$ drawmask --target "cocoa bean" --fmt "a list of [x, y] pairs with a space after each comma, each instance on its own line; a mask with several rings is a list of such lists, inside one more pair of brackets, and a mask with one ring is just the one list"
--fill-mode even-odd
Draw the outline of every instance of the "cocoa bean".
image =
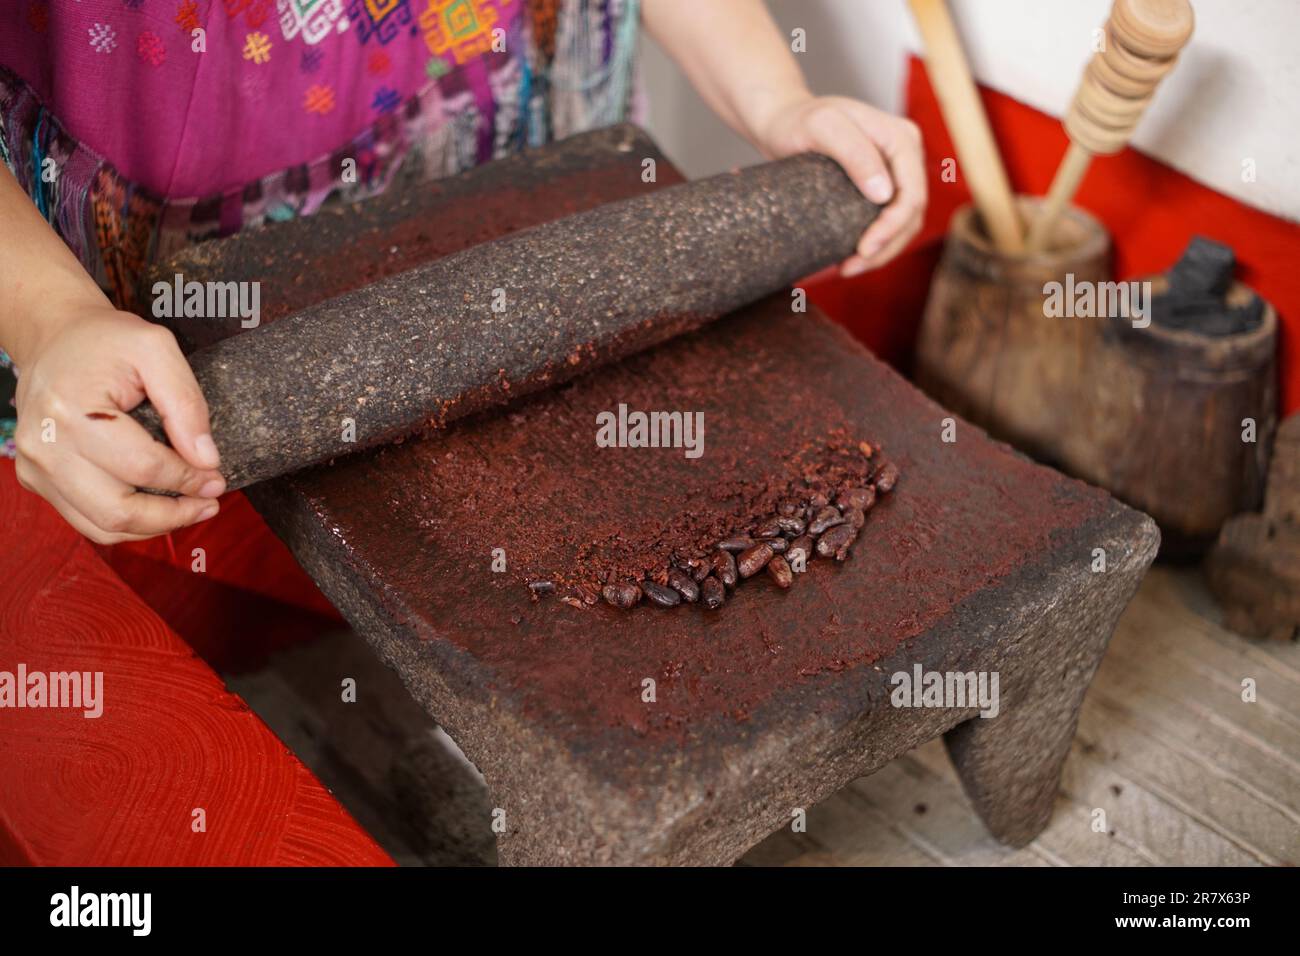
[[625, 581], [614, 584], [606, 585], [602, 590], [602, 594], [605, 600], [610, 604], [621, 609], [629, 609], [635, 606], [641, 599], [642, 593], [640, 586], [633, 582]]
[[856, 487], [848, 489], [840, 494], [836, 499], [836, 503], [841, 509], [854, 508], [865, 512], [870, 509], [875, 502], [876, 492], [873, 487]]
[[680, 593], [683, 599], [690, 603], [698, 602], [700, 595], [700, 588], [690, 575], [678, 569], [673, 569], [669, 574], [668, 582], [670, 587]]
[[778, 536], [764, 541], [777, 555], [782, 554], [787, 551], [789, 544], [788, 540], [784, 537]]
[[728, 588], [734, 588], [738, 580], [738, 572], [735, 558], [729, 551], [719, 551], [712, 558], [713, 570], [720, 581]]
[[856, 529], [860, 529], [865, 524], [865, 515], [863, 511], [857, 508], [848, 507], [842, 511], [846, 523]]
[[701, 585], [702, 598], [704, 606], [709, 609], [716, 609], [721, 607], [725, 600], [725, 588], [722, 582], [716, 577], [710, 575], [704, 579]]
[[767, 542], [763, 542], [755, 545], [741, 553], [737, 559], [737, 568], [742, 579], [751, 577], [763, 569], [774, 556], [774, 552]]
[[652, 580], [648, 580], [641, 583], [641, 587], [651, 602], [660, 607], [666, 608], [673, 607], [681, 603], [682, 595], [672, 588], [661, 585]]
[[858, 529], [846, 523], [843, 523], [830, 529], [819, 538], [816, 546], [817, 554], [823, 557], [833, 557], [839, 561], [843, 561], [847, 558], [849, 549], [858, 534]]
[[747, 535], [733, 535], [719, 541], [716, 546], [720, 549], [724, 551], [735, 553], [742, 551], [754, 545], [754, 539]]
[[528, 582], [529, 589], [536, 595], [552, 593], [555, 589], [555, 585], [553, 581], [547, 580], [537, 580]]
[[806, 522], [801, 518], [795, 515], [788, 516], [780, 516], [777, 520], [782, 533], [791, 536], [797, 536], [803, 533], [806, 529]]
[[782, 529], [779, 516], [772, 516], [765, 519], [756, 526], [752, 534], [753, 537], [759, 539], [768, 539], [777, 537], [782, 533]]
[[898, 478], [899, 474], [897, 467], [891, 462], [886, 461], [881, 465], [876, 474], [874, 483], [877, 490], [882, 494], [886, 494], [890, 492], [894, 486]]
[[831, 528], [843, 524], [845, 520], [839, 510], [831, 506], [825, 506], [820, 509], [807, 528], [808, 532], [813, 535], [820, 535]]
[[789, 588], [793, 582], [793, 573], [785, 558], [777, 554], [767, 565], [767, 571], [777, 586], [783, 589]]
[[792, 541], [785, 555], [788, 564], [797, 561], [797, 555], [802, 555], [802, 560], [805, 565], [814, 558], [815, 539], [806, 534], [798, 537]]

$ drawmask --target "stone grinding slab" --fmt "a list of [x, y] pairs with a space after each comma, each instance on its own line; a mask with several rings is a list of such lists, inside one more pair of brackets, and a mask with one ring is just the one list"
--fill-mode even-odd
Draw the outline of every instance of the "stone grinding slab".
[[[878, 212], [828, 157], [806, 154], [663, 189], [640, 189], [640, 193], [427, 262], [193, 352], [188, 359], [208, 403], [213, 436], [222, 454], [221, 470], [231, 490], [392, 440], [508, 401], [664, 341], [848, 256]], [[147, 402], [131, 413], [160, 440], [166, 440], [160, 416]]]
[[[1015, 699], [1018, 678], [1000, 637], [1046, 644], [1062, 619], [1104, 623], [1125, 602], [1155, 550], [1151, 521], [1097, 491], [1028, 461], [962, 422], [951, 445], [938, 437], [945, 413], [818, 314], [793, 315], [780, 295], [716, 325], [496, 411], [463, 420], [438, 433], [251, 488], [254, 503], [324, 589], [484, 773], [507, 822], [501, 857], [512, 862], [726, 861], [836, 787], [970, 717], [972, 712], [912, 711], [890, 707], [888, 677], [897, 669], [1004, 667], [1004, 697]], [[571, 562], [583, 544], [679, 515], [722, 483], [781, 472], [792, 449], [838, 428], [879, 444], [903, 472], [897, 488], [874, 509], [848, 563], [818, 561], [784, 593], [764, 580], [749, 581], [722, 610], [573, 608], [551, 598], [533, 601], [524, 583], [532, 574]], [[595, 415], [623, 402], [634, 408], [704, 411], [707, 452], [694, 461], [671, 449], [595, 449]], [[629, 150], [597, 151], [551, 167], [551, 186], [487, 224], [506, 232], [589, 199], [581, 185], [590, 171], [635, 193], [646, 140]], [[438, 223], [447, 244], [481, 240], [486, 222], [454, 198]], [[282, 259], [263, 275], [268, 292], [301, 305], [314, 291], [291, 280], [296, 268]], [[1089, 573], [1094, 547], [1107, 548], [1111, 573]], [[491, 572], [493, 547], [506, 548], [508, 572]], [[219, 254], [227, 263], [244, 261], [236, 239]], [[656, 703], [642, 703], [643, 679], [656, 680]], [[1067, 639], [1060, 673], [1087, 668], [1070, 662]], [[358, 258], [352, 281], [372, 278]]]

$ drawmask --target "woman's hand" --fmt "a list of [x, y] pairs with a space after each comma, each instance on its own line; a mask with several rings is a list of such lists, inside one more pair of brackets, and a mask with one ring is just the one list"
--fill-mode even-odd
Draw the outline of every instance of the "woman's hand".
[[[98, 544], [149, 538], [214, 516], [225, 484], [217, 470], [218, 454], [210, 434], [207, 406], [191, 371], [170, 331], [88, 297], [49, 311], [35, 340], [26, 343], [17, 386], [16, 474], [21, 485], [47, 499], [72, 526]], [[126, 413], [147, 396], [160, 413], [173, 448], [158, 443]], [[140, 487], [179, 492], [179, 498], [136, 491]]]
[[644, 0], [642, 17], [649, 32], [683, 70], [703, 99], [722, 120], [772, 160], [805, 151], [821, 152], [836, 160], [870, 201], [889, 204], [861, 238], [856, 253], [841, 265], [843, 275], [852, 276], [883, 264], [897, 254], [919, 229], [927, 197], [920, 136], [915, 124], [850, 98], [811, 96], [787, 38], [777, 28], [765, 5], [757, 0]]
[[927, 199], [927, 190], [920, 133], [914, 122], [877, 109], [861, 101], [840, 97], [816, 97], [805, 94], [774, 110], [756, 129], [756, 146], [772, 160], [805, 151], [821, 152], [836, 160], [868, 199], [882, 205], [890, 203], [859, 240], [856, 253], [841, 265], [841, 274], [847, 277], [881, 266], [900, 252], [920, 228]]

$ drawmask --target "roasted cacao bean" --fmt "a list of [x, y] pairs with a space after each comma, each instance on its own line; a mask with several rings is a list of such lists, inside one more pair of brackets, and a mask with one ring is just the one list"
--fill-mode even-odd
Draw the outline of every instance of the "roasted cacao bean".
[[777, 586], [783, 589], [790, 588], [793, 582], [793, 574], [790, 566], [782, 555], [775, 555], [767, 565], [767, 571]]
[[880, 467], [876, 474], [874, 483], [877, 490], [882, 494], [886, 494], [890, 492], [894, 486], [898, 478], [899, 474], [897, 467], [891, 462], [886, 461]]
[[846, 523], [856, 529], [860, 529], [865, 524], [865, 515], [863, 511], [857, 508], [848, 507], [842, 511]]
[[815, 536], [822, 534], [830, 528], [843, 524], [845, 520], [840, 511], [832, 506], [825, 506], [820, 509], [814, 518], [809, 524], [807, 529], [809, 533]]
[[774, 552], [767, 542], [763, 542], [755, 545], [742, 552], [737, 559], [737, 568], [741, 578], [747, 578], [751, 577], [763, 569], [774, 556]]
[[838, 561], [843, 561], [847, 558], [849, 549], [858, 534], [858, 529], [848, 524], [844, 523], [830, 529], [819, 538], [816, 546], [817, 554], [823, 557], [833, 557]]
[[802, 561], [805, 567], [814, 558], [815, 550], [815, 540], [810, 536], [805, 534], [800, 536], [791, 542], [790, 546], [785, 555], [787, 563], [794, 564]]
[[641, 583], [641, 587], [651, 602], [660, 607], [666, 608], [673, 607], [681, 603], [682, 595], [672, 588], [661, 585], [652, 580], [648, 580]]
[[606, 585], [602, 590], [603, 597], [609, 604], [625, 610], [633, 607], [641, 600], [642, 592], [640, 586], [633, 582], [625, 581], [614, 584]]
[[779, 516], [770, 516], [758, 524], [752, 533], [752, 537], [758, 539], [767, 539], [778, 537], [782, 532]]
[[777, 536], [764, 541], [777, 555], [782, 554], [786, 552], [790, 542], [784, 537]]
[[704, 606], [709, 609], [716, 609], [721, 607], [725, 600], [725, 588], [722, 582], [716, 577], [710, 575], [704, 579], [701, 585], [702, 598]]
[[870, 509], [875, 502], [876, 492], [873, 487], [854, 487], [843, 492], [836, 498], [836, 503], [841, 509], [854, 508], [865, 512]]
[[753, 546], [755, 542], [754, 539], [747, 535], [733, 535], [717, 542], [717, 548], [728, 552], [737, 553]]
[[681, 594], [682, 598], [689, 603], [693, 603], [699, 600], [700, 594], [699, 586], [690, 575], [678, 569], [673, 569], [669, 574], [668, 585]]
[[791, 516], [780, 516], [777, 520], [783, 534], [791, 536], [797, 536], [803, 533], [806, 529], [806, 522], [801, 518], [792, 514]]
[[729, 552], [724, 550], [716, 553], [713, 559], [713, 571], [721, 582], [728, 588], [735, 588], [738, 580], [738, 572], [735, 557]]

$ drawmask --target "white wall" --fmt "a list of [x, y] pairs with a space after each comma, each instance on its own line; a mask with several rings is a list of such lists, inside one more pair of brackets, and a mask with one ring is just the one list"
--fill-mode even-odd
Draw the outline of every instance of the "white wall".
[[[1192, 0], [1197, 19], [1196, 32], [1177, 67], [1163, 82], [1134, 136], [1134, 146], [1220, 191], [1276, 214], [1300, 220], [1300, 65], [1296, 62], [1300, 35], [1300, 0]], [[1091, 51], [1092, 32], [1106, 20], [1111, 0], [948, 0], [976, 77], [983, 83], [1047, 113], [1060, 116], [1069, 103]], [[907, 54], [921, 49], [905, 0], [767, 0], [779, 25], [787, 33], [796, 26], [806, 30], [809, 51], [800, 58], [814, 92], [854, 95], [889, 109], [901, 109], [901, 86]], [[649, 128], [667, 154], [693, 177], [756, 161], [757, 154], [713, 117], [663, 53], [646, 38], [641, 66], [649, 98]], [[1256, 182], [1242, 182], [1242, 163], [1247, 158], [1255, 160]]]

